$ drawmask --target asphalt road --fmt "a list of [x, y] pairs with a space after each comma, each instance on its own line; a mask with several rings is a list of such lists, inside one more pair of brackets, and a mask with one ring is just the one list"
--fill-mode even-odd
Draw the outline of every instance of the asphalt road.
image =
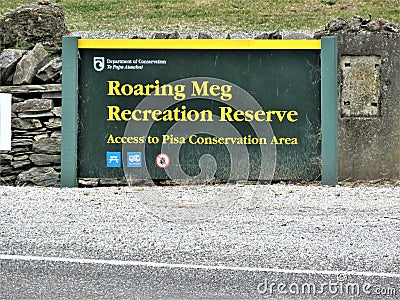
[[350, 298], [371, 299], [387, 298], [392, 299], [399, 299], [398, 289], [400, 277], [387, 274], [365, 274], [351, 275], [345, 273], [329, 274], [314, 273], [297, 274], [295, 270], [279, 270], [275, 271], [228, 269], [218, 269], [207, 267], [202, 268], [190, 266], [141, 266], [108, 264], [103, 262], [70, 262], [30, 260], [26, 261], [22, 260], [3, 259], [0, 264], [0, 276], [1, 280], [0, 293], [3, 299], [256, 299], [273, 298], [294, 299], [314, 297], [318, 299], [346, 299]]
[[[400, 188], [393, 186], [363, 187], [359, 188], [337, 187], [333, 188], [275, 185], [271, 187], [262, 186], [226, 188], [214, 187], [209, 191], [217, 196], [221, 192], [237, 200], [231, 209], [202, 222], [182, 223], [162, 220], [167, 206], [158, 207], [150, 212], [132, 198], [143, 199], [157, 189], [148, 187], [126, 191], [118, 188], [100, 189], [42, 189], [1, 187], [0, 216], [0, 299], [271, 299], [354, 299], [400, 299]], [[200, 193], [193, 188], [159, 188], [163, 194], [171, 194], [178, 198], [191, 193]], [[189, 205], [173, 206], [174, 212], [184, 213]]]

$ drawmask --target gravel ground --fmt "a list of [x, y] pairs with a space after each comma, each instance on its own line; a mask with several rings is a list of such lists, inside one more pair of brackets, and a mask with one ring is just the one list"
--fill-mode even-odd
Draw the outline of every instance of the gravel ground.
[[[53, 188], [0, 186], [0, 253], [7, 254], [134, 260], [175, 263], [282, 268], [290, 268], [385, 272], [400, 272], [400, 186], [385, 184], [373, 186], [348, 187], [344, 186], [331, 187], [277, 184], [273, 185], [234, 185], [118, 188]], [[198, 205], [203, 203], [213, 203], [204, 209], [208, 213], [200, 218], [195, 217], [204, 212]]]
[[[113, 38], [115, 39], [150, 38], [156, 33], [162, 32], [165, 33], [173, 33], [173, 31], [156, 31], [125, 32], [103, 31], [82, 31], [80, 32], [74, 32], [70, 35], [76, 36], [80, 36], [82, 38], [86, 38], [109, 39]], [[205, 33], [209, 35], [214, 39], [225, 39], [229, 33], [230, 39], [253, 39], [258, 36], [266, 32], [259, 31], [239, 32], [219, 32], [201, 31], [201, 33]], [[283, 39], [309, 39], [313, 37], [314, 33], [311, 31], [305, 30], [291, 31], [283, 30], [278, 32], [282, 35]], [[200, 32], [193, 31], [189, 32], [179, 31], [180, 38], [186, 38], [189, 36], [194, 39], [198, 38]]]

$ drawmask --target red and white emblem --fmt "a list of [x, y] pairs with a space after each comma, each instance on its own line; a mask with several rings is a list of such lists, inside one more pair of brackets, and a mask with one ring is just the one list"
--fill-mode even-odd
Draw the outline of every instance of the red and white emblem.
[[156, 165], [157, 167], [163, 169], [167, 168], [170, 164], [170, 157], [165, 153], [161, 153], [156, 156], [156, 161], [155, 159]]

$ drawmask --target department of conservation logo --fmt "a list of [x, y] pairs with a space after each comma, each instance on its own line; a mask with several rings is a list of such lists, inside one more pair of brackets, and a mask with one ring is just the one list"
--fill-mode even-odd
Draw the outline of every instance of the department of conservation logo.
[[105, 61], [104, 57], [94, 57], [93, 60], [93, 66], [95, 70], [99, 72], [103, 70], [104, 70], [105, 66]]

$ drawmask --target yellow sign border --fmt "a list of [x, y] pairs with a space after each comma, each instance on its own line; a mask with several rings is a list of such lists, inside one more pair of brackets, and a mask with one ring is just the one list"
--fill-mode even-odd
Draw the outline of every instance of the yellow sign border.
[[78, 48], [83, 49], [206, 49], [240, 49], [276, 49], [315, 50], [321, 49], [321, 40], [200, 40], [190, 40], [192, 39], [182, 40], [136, 39], [78, 39]]

